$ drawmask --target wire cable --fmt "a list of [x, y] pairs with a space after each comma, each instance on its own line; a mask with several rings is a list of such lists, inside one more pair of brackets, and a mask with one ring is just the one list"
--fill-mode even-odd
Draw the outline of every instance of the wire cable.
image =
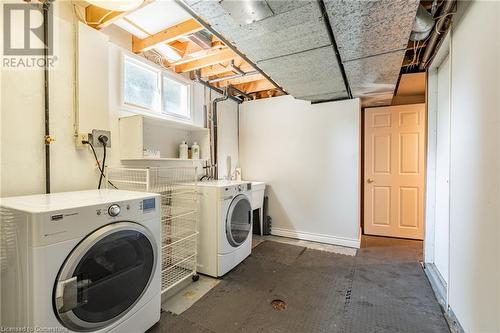
[[[94, 147], [91, 142], [87, 141], [82, 141], [83, 144], [88, 144], [91, 148], [92, 152], [97, 164], [99, 170], [102, 176], [104, 173], [104, 168], [101, 168], [101, 165], [99, 161], [95, 150]], [[110, 184], [113, 188], [117, 189], [119, 188], [112, 183], [112, 182], [107, 179], [105, 175], [104, 174], [104, 178], [106, 178], [107, 183]], [[103, 161], [104, 163], [104, 160]]]
[[100, 169], [101, 172], [99, 180], [98, 189], [101, 189], [102, 180], [104, 176], [105, 163], [106, 159], [106, 149], [107, 141], [101, 139], [103, 138], [99, 137], [99, 141], [103, 144], [103, 160], [102, 165]]

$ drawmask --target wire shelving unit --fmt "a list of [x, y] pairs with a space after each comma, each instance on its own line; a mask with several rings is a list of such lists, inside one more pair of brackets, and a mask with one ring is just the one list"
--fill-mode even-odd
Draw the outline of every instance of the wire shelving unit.
[[107, 178], [117, 189], [157, 193], [161, 195], [161, 206], [162, 244], [161, 249], [162, 277], [162, 294], [189, 278], [197, 281], [196, 265], [199, 210], [197, 179], [197, 167], [153, 167], [137, 168], [107, 167]]

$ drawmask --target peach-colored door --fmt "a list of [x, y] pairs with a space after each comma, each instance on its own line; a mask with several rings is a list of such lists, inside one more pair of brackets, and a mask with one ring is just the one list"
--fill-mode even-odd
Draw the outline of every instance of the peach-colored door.
[[423, 223], [424, 199], [425, 159], [425, 104], [415, 104], [410, 105], [370, 108], [365, 109], [364, 204], [364, 234], [417, 239], [423, 239], [424, 229]]

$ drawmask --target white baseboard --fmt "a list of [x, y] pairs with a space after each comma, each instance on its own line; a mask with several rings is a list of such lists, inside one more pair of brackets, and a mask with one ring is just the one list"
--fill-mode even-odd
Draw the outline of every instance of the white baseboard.
[[272, 235], [285, 237], [317, 242], [348, 247], [356, 248], [360, 248], [360, 239], [349, 238], [326, 235], [314, 233], [297, 231], [288, 229], [281, 228], [277, 228], [273, 226], [271, 229], [271, 233]]

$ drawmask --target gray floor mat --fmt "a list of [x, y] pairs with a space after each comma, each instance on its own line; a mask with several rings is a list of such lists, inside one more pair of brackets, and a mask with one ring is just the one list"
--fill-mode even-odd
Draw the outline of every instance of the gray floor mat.
[[[253, 249], [252, 255], [225, 276], [219, 284], [190, 308], [179, 316], [163, 314], [160, 323], [152, 328], [150, 332], [212, 332], [219, 333], [242, 332], [274, 332], [278, 333], [301, 332], [313, 333], [348, 332], [450, 332], [418, 260], [421, 256], [422, 242], [372, 237], [364, 237], [363, 247], [355, 257], [307, 249], [303, 247], [267, 241]], [[270, 303], [276, 299], [284, 300], [286, 309], [276, 310]]]

